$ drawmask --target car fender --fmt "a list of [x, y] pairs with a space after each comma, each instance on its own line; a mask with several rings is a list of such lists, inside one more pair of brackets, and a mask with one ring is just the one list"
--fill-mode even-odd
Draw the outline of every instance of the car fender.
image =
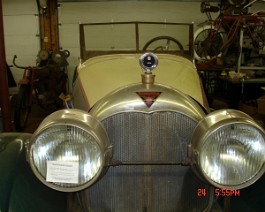
[[1, 211], [7, 211], [8, 207], [9, 198], [12, 190], [12, 185], [17, 171], [18, 165], [18, 163], [22, 154], [23, 146], [23, 142], [25, 139], [26, 141], [29, 136], [28, 134], [23, 134], [23, 136], [18, 135], [20, 134], [14, 133], [1, 133], [0, 138], [0, 170], [1, 174], [0, 183], [0, 196], [1, 194], [0, 203], [0, 207]]
[[30, 169], [29, 165], [26, 161], [26, 153], [25, 144], [31, 136], [31, 134], [25, 133], [0, 133], [0, 203], [0, 212], [13, 211], [18, 211], [22, 212], [31, 211], [67, 211], [67, 197], [65, 193], [58, 192], [47, 187], [38, 181]]

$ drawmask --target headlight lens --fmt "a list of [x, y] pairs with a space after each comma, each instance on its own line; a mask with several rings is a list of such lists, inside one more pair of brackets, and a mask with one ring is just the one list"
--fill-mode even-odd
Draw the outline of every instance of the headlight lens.
[[108, 149], [108, 139], [106, 134], [100, 123], [95, 119], [86, 113], [76, 110], [63, 110], [54, 113], [45, 119], [34, 134], [30, 145], [29, 158], [30, 164], [36, 176], [45, 184], [57, 190], [71, 192], [83, 189], [93, 184], [100, 175], [105, 167], [105, 164]]
[[230, 110], [222, 110], [209, 115], [200, 122], [195, 130], [192, 140], [192, 144], [193, 148], [192, 152], [193, 166], [204, 178], [216, 187], [225, 188], [238, 189], [246, 187], [254, 182], [264, 173], [265, 151], [265, 135], [263, 129], [256, 124], [250, 117], [240, 111]]
[[256, 175], [262, 167], [264, 162], [264, 154], [265, 150], [264, 143], [264, 138], [254, 127], [242, 124], [232, 124], [223, 127], [218, 130], [211, 135], [205, 140], [200, 157], [202, 169], [206, 175], [210, 177], [214, 181], [219, 184], [226, 185], [240, 184], [242, 182], [248, 181]]

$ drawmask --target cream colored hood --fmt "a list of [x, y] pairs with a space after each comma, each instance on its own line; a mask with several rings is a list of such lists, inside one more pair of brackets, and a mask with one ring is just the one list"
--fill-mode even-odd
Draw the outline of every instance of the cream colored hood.
[[[73, 95], [75, 107], [82, 109], [88, 109], [94, 105], [97, 101], [112, 91], [123, 86], [129, 85], [129, 84], [141, 82], [141, 75], [143, 71], [139, 64], [139, 60], [140, 54], [117, 54], [115, 55], [106, 55], [92, 58], [79, 65], [78, 70], [78, 77], [73, 89]], [[205, 105], [199, 76], [193, 63], [187, 59], [179, 56], [173, 55], [159, 54], [158, 57], [159, 62], [157, 67], [152, 74], [156, 75], [155, 82], [158, 83], [168, 85], [180, 90], [192, 97], [203, 105]]]

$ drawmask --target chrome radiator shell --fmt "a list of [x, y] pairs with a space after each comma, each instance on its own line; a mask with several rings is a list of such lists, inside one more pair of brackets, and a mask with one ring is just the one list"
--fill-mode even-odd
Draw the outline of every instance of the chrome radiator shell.
[[[186, 95], [179, 90], [172, 88], [172, 87], [160, 84], [154, 84], [147, 86], [141, 83], [137, 83], [121, 88], [110, 93], [97, 102], [88, 113], [96, 117], [100, 120], [103, 120], [111, 115], [123, 112], [136, 112], [151, 113], [157, 111], [175, 111], [185, 115], [196, 121], [201, 120], [205, 115], [205, 111], [190, 97]], [[151, 107], [148, 107], [141, 97], [140, 98], [139, 93], [157, 93], [161, 93], [154, 101]]]
[[[90, 211], [203, 211], [207, 211], [210, 207], [213, 201], [213, 188], [209, 185], [199, 180], [191, 170], [189, 166], [181, 166], [180, 164], [188, 164], [187, 152], [190, 139], [193, 131], [198, 122], [205, 114], [201, 107], [190, 98], [178, 91], [168, 87], [160, 85], [155, 85], [147, 89], [150, 92], [161, 92], [161, 94], [153, 103], [151, 107], [147, 107], [143, 101], [137, 94], [137, 92], [146, 92], [145, 88], [140, 84], [136, 84], [116, 91], [100, 101], [90, 112], [101, 121], [107, 132], [111, 143], [113, 147], [113, 161], [119, 161], [125, 164], [118, 166], [111, 166], [106, 173], [99, 181], [89, 188], [83, 191], [82, 194]], [[201, 196], [199, 192], [203, 188], [206, 192], [206, 196]]]

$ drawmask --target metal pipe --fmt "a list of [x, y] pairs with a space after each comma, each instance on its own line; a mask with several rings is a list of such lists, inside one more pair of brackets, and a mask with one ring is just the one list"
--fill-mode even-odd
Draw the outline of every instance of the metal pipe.
[[11, 116], [11, 112], [9, 99], [7, 74], [6, 63], [4, 36], [3, 18], [2, 1], [3, 0], [0, 0], [0, 94], [0, 106], [2, 111], [3, 123], [4, 130], [5, 132], [12, 131]]
[[259, 0], [254, 0], [250, 2], [243, 7], [243, 9], [248, 8], [246, 7], [253, 6], [251, 5], [258, 1]]
[[240, 69], [242, 61], [242, 55], [243, 43], [243, 39], [244, 31], [243, 27], [241, 27], [240, 32], [239, 48], [239, 54], [237, 64], [237, 72], [240, 73]]

